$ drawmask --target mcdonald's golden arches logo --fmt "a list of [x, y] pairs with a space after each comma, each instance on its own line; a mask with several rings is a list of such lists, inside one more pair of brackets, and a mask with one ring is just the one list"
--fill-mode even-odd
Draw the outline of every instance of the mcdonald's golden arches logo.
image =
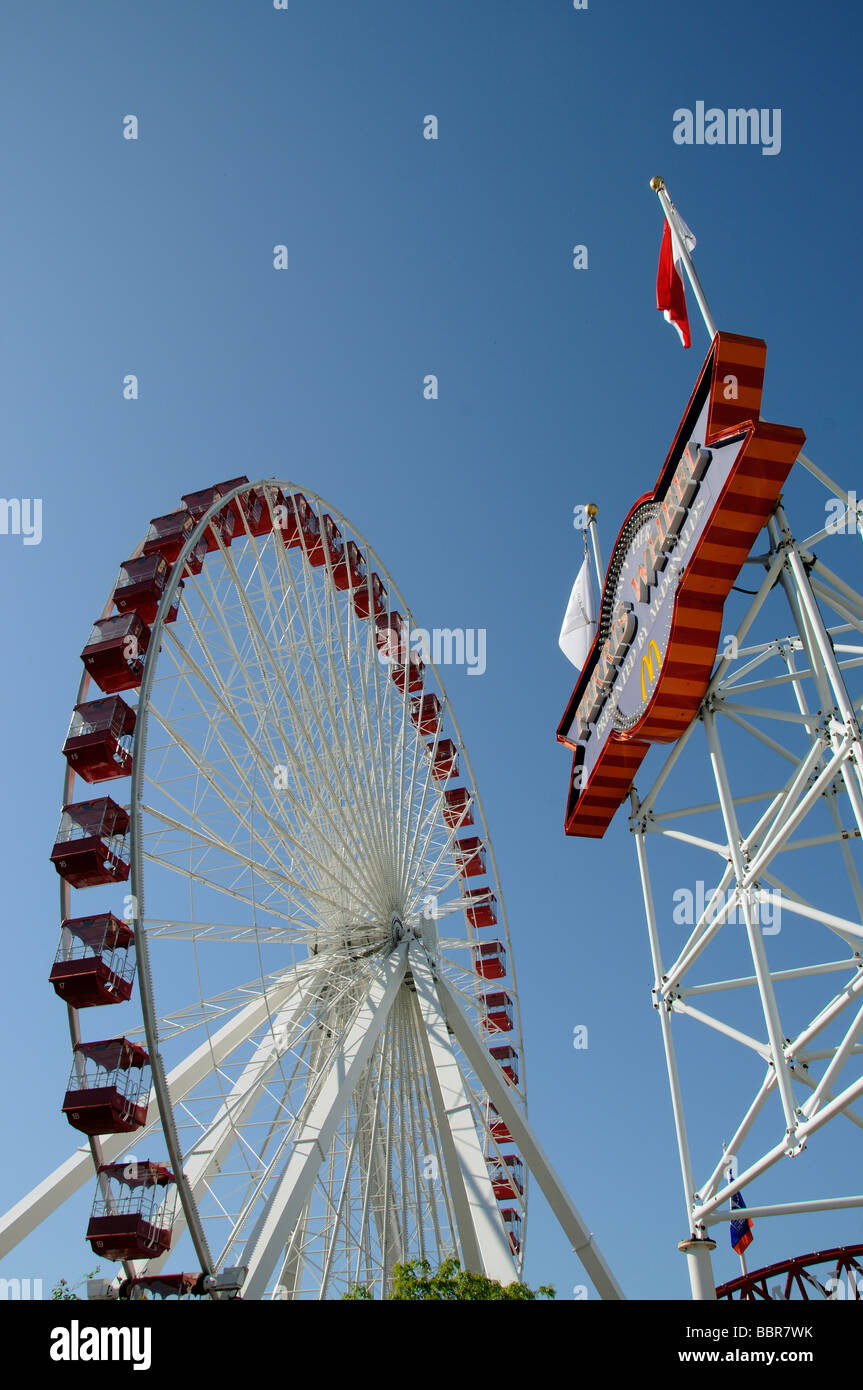
[[[646, 674], [650, 685], [653, 686], [661, 668], [662, 660], [656, 641], [651, 638], [646, 651], [641, 660], [641, 694], [643, 702], [647, 700], [647, 692], [645, 678]], [[655, 654], [656, 666], [654, 671], [654, 652]]]

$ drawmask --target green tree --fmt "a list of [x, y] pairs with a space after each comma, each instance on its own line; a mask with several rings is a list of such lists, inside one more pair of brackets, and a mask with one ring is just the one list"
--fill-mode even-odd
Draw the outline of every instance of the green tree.
[[[513, 1282], [506, 1286], [483, 1275], [462, 1271], [458, 1259], [448, 1258], [443, 1261], [434, 1273], [428, 1260], [416, 1259], [407, 1263], [395, 1265], [392, 1292], [386, 1296], [386, 1301], [446, 1301], [515, 1299], [520, 1300], [555, 1299], [555, 1289], [550, 1286], [540, 1286], [535, 1292], [524, 1283]], [[357, 1285], [342, 1297], [347, 1300], [371, 1300], [372, 1295], [369, 1289], [361, 1285]]]

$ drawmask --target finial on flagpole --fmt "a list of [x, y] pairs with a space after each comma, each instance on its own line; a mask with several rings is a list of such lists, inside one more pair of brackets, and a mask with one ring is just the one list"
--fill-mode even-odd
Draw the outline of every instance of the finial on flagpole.
[[598, 532], [596, 520], [598, 513], [598, 506], [594, 503], [590, 503], [585, 506], [589, 520], [586, 535], [589, 533], [592, 549], [598, 587], [597, 593], [602, 593], [604, 577], [598, 541]]
[[650, 186], [653, 191], [657, 192], [664, 187], [664, 179], [659, 176], [653, 176], [650, 181]]

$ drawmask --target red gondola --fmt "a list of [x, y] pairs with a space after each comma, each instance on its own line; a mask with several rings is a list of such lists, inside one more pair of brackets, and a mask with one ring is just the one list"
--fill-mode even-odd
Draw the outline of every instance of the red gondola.
[[281, 533], [286, 549], [304, 546], [307, 551], [314, 546], [319, 538], [320, 529], [317, 515], [303, 494], [298, 493], [288, 496], [274, 514], [274, 525]]
[[489, 1170], [495, 1195], [498, 1200], [510, 1200], [523, 1193], [523, 1161], [519, 1154], [508, 1154], [500, 1160], [492, 1159], [488, 1161]]
[[98, 1169], [99, 1182], [86, 1237], [96, 1255], [112, 1260], [155, 1259], [170, 1248], [176, 1192], [174, 1175], [163, 1163], [130, 1161], [102, 1165]]
[[285, 495], [279, 487], [271, 487], [264, 493], [259, 494], [260, 506], [259, 510], [254, 507], [247, 509], [247, 520], [248, 528], [252, 536], [260, 537], [278, 529], [278, 518], [285, 506]]
[[404, 664], [404, 660], [409, 654], [409, 627], [402, 615], [394, 610], [375, 617], [376, 641], [381, 662], [387, 661], [392, 664]]
[[72, 1126], [85, 1134], [94, 1135], [131, 1132], [143, 1126], [147, 1116], [149, 1089], [149, 1057], [145, 1049], [125, 1038], [121, 1037], [97, 1042], [79, 1042], [75, 1044], [73, 1065], [62, 1108]]
[[432, 757], [431, 775], [435, 782], [442, 783], [459, 775], [457, 749], [453, 741], [449, 739], [441, 739], [436, 746], [432, 743], [426, 745], [428, 750]]
[[129, 814], [108, 797], [68, 805], [63, 807], [56, 841], [50, 857], [59, 875], [76, 888], [80, 888], [126, 881], [130, 873], [127, 839]]
[[461, 787], [447, 790], [444, 793], [443, 819], [449, 827], [466, 826], [474, 823], [470, 808], [472, 801], [468, 788]]
[[134, 933], [130, 927], [111, 913], [63, 920], [58, 948], [49, 978], [58, 996], [76, 1009], [123, 1002], [130, 999], [135, 967], [134, 954], [129, 951], [134, 942]]
[[491, 927], [497, 925], [497, 915], [496, 911], [497, 903], [496, 895], [486, 888], [464, 889], [465, 896], [472, 904], [466, 908], [466, 916], [471, 925], [475, 928]]
[[[175, 563], [185, 542], [195, 529], [196, 519], [186, 507], [180, 510], [152, 520], [142, 548], [142, 556], [161, 555], [170, 567]], [[208, 549], [207, 539], [197, 543], [186, 558], [183, 571], [184, 575], [196, 575], [201, 572]]]
[[137, 614], [129, 613], [96, 620], [81, 657], [87, 671], [106, 695], [140, 686], [145, 658], [151, 631]]
[[333, 567], [333, 579], [336, 589], [343, 591], [357, 589], [366, 584], [367, 574], [365, 560], [357, 544], [350, 539], [345, 546], [343, 556]]
[[453, 842], [453, 855], [457, 870], [462, 878], [478, 876], [486, 872], [485, 847], [480, 839], [476, 835]]
[[364, 585], [352, 591], [352, 601], [355, 613], [360, 618], [368, 618], [372, 612], [378, 616], [386, 610], [386, 590], [380, 577], [377, 573], [373, 572]]
[[507, 1032], [513, 1029], [513, 1018], [512, 999], [506, 991], [497, 991], [483, 995], [483, 1014], [482, 1023], [484, 1030], [495, 1032], [503, 1031]]
[[515, 1208], [501, 1208], [501, 1215], [505, 1223], [512, 1253], [518, 1254], [521, 1244], [522, 1223], [520, 1214]]
[[[245, 484], [248, 490], [237, 495], [228, 505], [234, 516], [235, 523], [232, 534], [239, 537], [245, 533], [245, 523], [249, 522], [249, 529], [253, 535], [263, 534], [259, 529], [263, 512], [269, 515], [264, 497], [248, 486], [249, 480], [246, 475], [215, 484], [214, 490], [223, 496], [236, 487]], [[264, 529], [271, 529], [269, 524]]]
[[[153, 624], [170, 571], [167, 561], [160, 554], [150, 554], [126, 561], [121, 568], [112, 601], [121, 613], [135, 612], [148, 625]], [[179, 596], [183, 586], [180, 580], [177, 594], [165, 618], [166, 624], [175, 621], [179, 607]]]
[[434, 693], [420, 695], [412, 697], [410, 714], [411, 720], [418, 729], [421, 735], [428, 736], [433, 734], [440, 724], [441, 720], [441, 702]]
[[129, 775], [132, 766], [131, 743], [137, 715], [118, 695], [83, 703], [75, 707], [62, 751], [69, 765], [75, 773], [89, 783], [100, 782]]
[[391, 669], [391, 677], [400, 692], [404, 694], [406, 682], [409, 693], [422, 690], [425, 674], [425, 666], [418, 651], [410, 651], [407, 665], [393, 665]]
[[[209, 553], [218, 550], [220, 545], [229, 546], [234, 536], [243, 527], [238, 512], [231, 503], [213, 515], [205, 531], [203, 539]], [[215, 486], [192, 493], [183, 495], [182, 499], [197, 525], [212, 505], [220, 500], [224, 492], [224, 486]]]
[[317, 535], [308, 552], [308, 560], [311, 565], [317, 567], [324, 566], [328, 557], [331, 565], [335, 566], [344, 556], [344, 543], [340, 530], [330, 515], [325, 513], [319, 526]]
[[300, 527], [298, 535], [298, 543], [303, 550], [307, 558], [318, 553], [321, 542], [321, 534], [320, 519], [316, 510], [309, 504], [308, 512]]
[[498, 1144], [514, 1142], [508, 1127], [502, 1119], [494, 1105], [489, 1101], [487, 1105], [487, 1120], [490, 1132]]
[[[177, 559], [183, 546], [195, 527], [195, 519], [186, 507], [172, 513], [152, 519], [142, 549], [144, 555], [161, 555], [169, 565], [173, 565]], [[200, 562], [192, 572], [199, 573], [202, 566]]]
[[478, 943], [474, 948], [474, 968], [476, 973], [487, 979], [495, 979], [504, 977], [507, 971], [505, 947], [500, 940]]
[[514, 1085], [518, 1085], [519, 1079], [518, 1053], [510, 1044], [489, 1048], [490, 1054], [500, 1065], [503, 1072]]

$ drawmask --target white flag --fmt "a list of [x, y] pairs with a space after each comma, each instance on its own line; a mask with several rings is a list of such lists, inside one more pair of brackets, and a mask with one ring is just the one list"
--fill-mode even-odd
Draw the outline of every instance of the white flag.
[[583, 667], [596, 633], [596, 602], [589, 558], [586, 556], [574, 584], [568, 603], [559, 638], [559, 646], [571, 663], [579, 670]]
[[694, 249], [697, 243], [695, 237], [673, 204], [671, 206], [677, 236], [687, 252], [691, 253]]

